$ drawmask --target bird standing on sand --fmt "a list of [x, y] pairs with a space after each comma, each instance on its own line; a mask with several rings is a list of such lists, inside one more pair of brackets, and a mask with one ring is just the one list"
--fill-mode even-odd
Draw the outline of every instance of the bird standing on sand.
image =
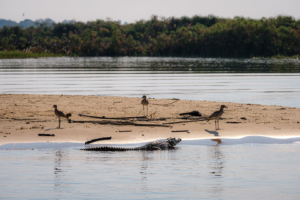
[[221, 105], [220, 110], [216, 111], [212, 114], [211, 115], [208, 119], [207, 122], [209, 122], [209, 121], [214, 119], [215, 121], [215, 126], [216, 130], [219, 130], [219, 120], [223, 113], [224, 113], [223, 109], [228, 107], [224, 105]]
[[[142, 98], [144, 99], [141, 101], [141, 103], [143, 106], [143, 111], [144, 109], [144, 106], [147, 106], [147, 117], [148, 115], [148, 107], [149, 101], [147, 100], [145, 94]], [[144, 111], [144, 115], [145, 115], [145, 111]]]
[[60, 128], [61, 117], [68, 119], [71, 115], [71, 113], [66, 114], [66, 115], [62, 112], [58, 110], [57, 109], [57, 105], [53, 105], [53, 108], [55, 108], [55, 114], [59, 119], [59, 127], [57, 128]]

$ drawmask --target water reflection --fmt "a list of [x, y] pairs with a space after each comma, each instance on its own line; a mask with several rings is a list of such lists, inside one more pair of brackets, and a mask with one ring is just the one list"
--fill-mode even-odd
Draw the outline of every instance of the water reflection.
[[[64, 175], [64, 171], [62, 169], [62, 161], [64, 157], [64, 152], [62, 150], [58, 150], [56, 151], [55, 151], [54, 168], [54, 178], [55, 182], [54, 184], [55, 188], [60, 187], [62, 183], [62, 180]], [[59, 188], [58, 191], [60, 190]]]
[[222, 143], [221, 139], [211, 139], [212, 141], [217, 142], [217, 144], [212, 146], [209, 146], [209, 150], [208, 152], [210, 153], [211, 161], [209, 164], [209, 168], [211, 169], [210, 174], [215, 178], [217, 178], [218, 179], [214, 182], [211, 190], [212, 196], [217, 197], [215, 196], [219, 197], [223, 196], [221, 194], [224, 188], [222, 179], [221, 179], [223, 175], [223, 170], [225, 167], [225, 163], [224, 165], [225, 159], [225, 158], [222, 152], [222, 147], [219, 145]]
[[222, 143], [221, 139], [211, 139], [212, 141], [217, 142], [218, 145]]
[[55, 175], [59, 175], [62, 171], [61, 167], [62, 157], [63, 159], [63, 154], [61, 150], [59, 150], [55, 152], [55, 159], [54, 164], [55, 162], [54, 173]]
[[300, 73], [300, 60], [294, 59], [289, 60], [289, 59], [276, 60], [272, 59], [230, 59], [222, 58], [218, 59], [212, 58], [187, 58], [141, 57], [96, 57], [90, 58], [86, 57], [84, 58], [51, 58], [29, 59], [10, 59], [0, 60], [0, 69], [34, 69], [38, 68], [49, 69], [72, 70], [99, 71], [161, 71], [161, 72], [165, 71], [169, 72], [179, 71], [201, 73], [205, 72], [208, 73], [229, 73]]
[[142, 191], [149, 191], [148, 184], [147, 185], [148, 179], [148, 177], [150, 173], [147, 172], [147, 171], [149, 168], [149, 161], [150, 163], [152, 159], [153, 161], [153, 156], [151, 159], [151, 153], [150, 155], [148, 151], [143, 151], [142, 154], [142, 158], [140, 174], [141, 186]]
[[210, 151], [209, 151], [212, 158], [212, 163], [210, 163], [212, 171], [210, 173], [214, 175], [216, 177], [221, 177], [222, 175], [222, 171], [224, 167], [224, 157], [221, 151], [221, 148], [219, 144], [221, 144], [222, 143], [220, 139], [216, 140], [212, 139], [214, 141], [218, 142], [218, 144], [213, 146], [210, 146]]
[[34, 150], [13, 151], [1, 150], [0, 155], [1, 172], [0, 177], [0, 196], [4, 199], [20, 199], [24, 198], [37, 199], [125, 199], [139, 199], [146, 198], [153, 199], [157, 198], [164, 199], [198, 199], [202, 197], [220, 199], [239, 199], [241, 194], [254, 199], [263, 199], [260, 197], [267, 197], [273, 199], [281, 199], [286, 196], [290, 199], [296, 199], [300, 196], [299, 187], [300, 181], [299, 177], [300, 171], [299, 164], [299, 143], [290, 142], [282, 144], [245, 144], [227, 145], [226, 139], [214, 138], [209, 145], [185, 145], [180, 144], [178, 149], [173, 151], [162, 151], [100, 152], [94, 152], [80, 151], [73, 146], [64, 148], [54, 148]]

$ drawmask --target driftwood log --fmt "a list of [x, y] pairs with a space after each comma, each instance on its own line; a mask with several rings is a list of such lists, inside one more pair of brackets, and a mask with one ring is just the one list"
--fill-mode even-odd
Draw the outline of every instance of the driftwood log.
[[[149, 119], [145, 116], [141, 117], [124, 117], [108, 118], [104, 116], [100, 117], [96, 116], [84, 115], [79, 113], [78, 116], [99, 119], [104, 119], [100, 121], [79, 121], [69, 120], [69, 123], [90, 123], [106, 125], [108, 124], [111, 125], [129, 125], [140, 126], [159, 127], [171, 127], [168, 125], [173, 124], [185, 123], [192, 122], [203, 121], [207, 118], [202, 117], [201, 118], [202, 114], [197, 111], [191, 111], [193, 112], [183, 113], [179, 114], [182, 115], [189, 115], [192, 117], [188, 117], [176, 118], [177, 119], [186, 119], [186, 121], [168, 122], [161, 124], [156, 124], [136, 123], [128, 120], [133, 119], [138, 119], [138, 121], [165, 121], [172, 118], [165, 118]], [[126, 120], [124, 121], [111, 121], [113, 120]], [[179, 100], [175, 99], [175, 102], [171, 102], [174, 103]], [[193, 118], [192, 116], [196, 117], [198, 118]]]
[[190, 132], [187, 130], [172, 130], [174, 131], [170, 131], [173, 132]]
[[56, 135], [52, 134], [38, 134], [38, 136], [50, 136], [54, 137]]
[[85, 145], [98, 141], [103, 140], [109, 140], [112, 138], [110, 137], [102, 137], [104, 138], [99, 138], [90, 140], [85, 142]]
[[199, 114], [199, 111], [191, 111], [193, 112], [180, 113], [180, 116], [185, 115], [198, 116], [202, 116], [200, 112]]
[[105, 125], [109, 124], [110, 125], [126, 125], [143, 126], [147, 126], [154, 127], [152, 126], [161, 127], [169, 127], [168, 125], [162, 124], [143, 124], [131, 122], [125, 121], [127, 122], [117, 121], [110, 121], [106, 120], [100, 121], [76, 121], [70, 120], [69, 123], [91, 123]]
[[170, 100], [173, 100], [173, 102], [165, 104], [154, 104], [154, 103], [150, 105], [155, 105], [164, 106], [168, 106], [179, 101], [181, 99], [174, 98]]
[[13, 120], [19, 121], [23, 121], [36, 122], [47, 122], [47, 120], [42, 120], [32, 119], [26, 118], [28, 119], [24, 118], [26, 119], [22, 119], [10, 118]]
[[108, 118], [104, 116], [101, 117], [95, 116], [84, 115], [79, 113], [78, 116], [82, 117], [86, 117], [100, 119], [104, 119], [119, 120], [125, 120], [139, 118], [146, 118], [145, 116], [139, 117], [124, 117], [112, 118]]
[[162, 123], [166, 125], [171, 124], [185, 123], [192, 122], [205, 121], [205, 119], [201, 118], [201, 119], [186, 121], [180, 121], [174, 122]]

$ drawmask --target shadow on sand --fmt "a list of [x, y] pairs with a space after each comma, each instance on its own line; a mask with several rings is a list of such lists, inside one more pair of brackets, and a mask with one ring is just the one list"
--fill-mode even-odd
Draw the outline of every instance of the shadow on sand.
[[47, 131], [52, 130], [59, 129], [61, 128], [50, 128], [43, 131]]
[[210, 131], [206, 129], [205, 130], [205, 131], [211, 134], [214, 134], [214, 136], [219, 136], [219, 133], [216, 131]]

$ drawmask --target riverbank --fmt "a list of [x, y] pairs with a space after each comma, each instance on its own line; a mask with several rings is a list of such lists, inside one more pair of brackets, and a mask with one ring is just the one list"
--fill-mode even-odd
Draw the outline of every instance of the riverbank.
[[[0, 51], [0, 59], [13, 59], [30, 58], [34, 58], [53, 57], [78, 57], [80, 56], [72, 55], [56, 54], [52, 53], [40, 52], [34, 52], [16, 51]], [[300, 57], [299, 55], [288, 56], [276, 55], [277, 56], [265, 57], [252, 57], [252, 59], [281, 59], [279, 60], [288, 59], [293, 59], [298, 60]], [[91, 56], [94, 57], [98, 57], [96, 56]]]
[[60, 54], [48, 53], [44, 52], [36, 53], [31, 52], [15, 51], [0, 51], [0, 59], [10, 59], [14, 58], [18, 59], [23, 58], [34, 58], [51, 57], [62, 57], [67, 55]]
[[266, 57], [253, 57], [253, 59], [282, 59], [280, 60], [285, 59], [293, 59], [298, 60], [300, 57], [299, 55], [288, 56], [278, 55], [274, 55], [276, 56]]
[[[300, 137], [300, 109], [287, 107], [252, 104], [226, 103], [203, 101], [195, 101], [171, 99], [149, 99], [149, 111], [147, 120], [143, 118], [143, 108], [141, 104], [141, 98], [93, 96], [54, 95], [0, 94], [1, 105], [0, 114], [0, 145], [11, 143], [46, 142], [83, 142], [97, 138], [106, 137], [111, 137], [113, 139], [104, 141], [106, 143], [137, 143], [170, 137], [179, 137], [186, 140], [190, 139], [213, 138], [211, 139], [251, 136], [290, 137]], [[227, 106], [220, 122], [220, 130], [215, 130], [215, 126], [214, 121], [207, 122], [206, 119], [210, 114], [219, 109], [222, 104]], [[72, 114], [70, 124], [66, 119], [62, 119], [61, 128], [58, 130], [58, 120], [54, 113], [53, 105], [57, 105], [59, 110]], [[191, 116], [187, 115], [181, 116], [180, 113], [190, 112], [196, 110], [203, 116]], [[37, 134], [53, 134], [56, 136], [40, 136]], [[85, 116], [97, 116], [106, 118], [91, 118]], [[133, 118], [124, 119], [131, 116]]]

